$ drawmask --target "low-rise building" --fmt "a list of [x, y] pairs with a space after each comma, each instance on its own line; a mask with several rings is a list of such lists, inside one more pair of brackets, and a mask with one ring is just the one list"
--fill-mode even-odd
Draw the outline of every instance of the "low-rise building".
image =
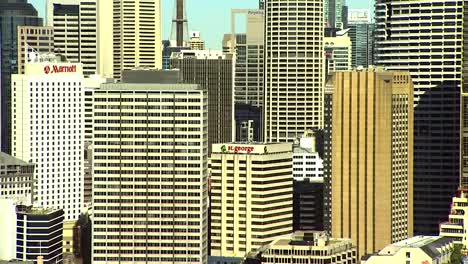
[[468, 236], [467, 232], [464, 232], [464, 227], [468, 222], [468, 199], [467, 194], [461, 193], [460, 195], [452, 199], [451, 210], [448, 221], [440, 224], [440, 236], [448, 237], [453, 239], [455, 243], [462, 243], [466, 247], [468, 247], [468, 242], [467, 238]]
[[361, 264], [378, 264], [411, 263], [420, 263], [424, 264], [437, 263], [450, 263], [450, 257], [454, 247], [453, 239], [439, 236], [417, 236], [388, 245], [377, 253], [365, 256], [362, 259]]
[[279, 237], [269, 244], [263, 247], [259, 250], [257, 255], [262, 264], [278, 264], [301, 263], [318, 264], [320, 263], [349, 264], [357, 263], [356, 247], [352, 243], [351, 239], [331, 238], [326, 232], [318, 231], [298, 231], [291, 234]]

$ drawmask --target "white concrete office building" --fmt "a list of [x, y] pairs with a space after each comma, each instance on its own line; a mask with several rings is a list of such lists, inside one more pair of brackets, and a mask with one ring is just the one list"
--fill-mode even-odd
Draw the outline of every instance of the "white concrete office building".
[[36, 183], [33, 196], [37, 197], [34, 205], [41, 207], [63, 209], [65, 213], [65, 220], [78, 220], [83, 202], [83, 94], [82, 83], [84, 78], [81, 64], [56, 62], [51, 59], [50, 61], [25, 64], [25, 74], [12, 74], [12, 155], [22, 160], [31, 162], [35, 164], [34, 176]]
[[265, 2], [265, 73], [264, 140], [268, 142], [281, 142], [292, 141], [308, 129], [323, 128], [324, 61], [324, 17], [323, 0], [270, 0]]
[[257, 143], [226, 143], [226, 144], [213, 144], [211, 159], [211, 256], [224, 257], [243, 257], [247, 253], [269, 243], [277, 236], [288, 234], [292, 231], [293, 206], [292, 201], [293, 182], [292, 175], [292, 145], [288, 143], [269, 143], [265, 144]]
[[121, 84], [102, 84], [100, 89], [94, 90], [93, 187], [93, 263], [207, 263], [208, 253], [208, 177], [207, 173], [208, 137], [208, 108], [207, 93], [193, 84], [145, 84], [123, 83]]

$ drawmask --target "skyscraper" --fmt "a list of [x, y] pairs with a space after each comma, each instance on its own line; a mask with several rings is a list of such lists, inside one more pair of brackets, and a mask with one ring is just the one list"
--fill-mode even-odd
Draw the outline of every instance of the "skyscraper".
[[11, 74], [18, 73], [18, 69], [17, 58], [18, 54], [17, 31], [17, 26], [42, 26], [42, 18], [38, 17], [37, 10], [25, 0], [9, 0], [0, 2], [0, 53], [1, 57], [0, 66], [0, 112], [1, 124], [0, 135], [1, 151], [11, 154]]
[[193, 50], [204, 50], [205, 48], [205, 43], [202, 39], [201, 36], [200, 31], [192, 31], [190, 36], [189, 45], [190, 49]]
[[99, 90], [94, 91], [94, 108], [95, 124], [94, 128], [93, 181], [93, 263], [117, 263], [121, 262], [142, 263], [207, 263], [208, 245], [208, 195], [207, 154], [208, 134], [207, 125], [208, 103], [207, 93], [194, 84], [177, 84], [176, 77], [172, 83], [165, 84], [155, 83], [138, 83], [102, 84]]
[[416, 234], [437, 235], [440, 222], [446, 220], [448, 215], [452, 196], [454, 196], [459, 184], [460, 157], [459, 153], [460, 135], [460, 92], [462, 69], [462, 26], [463, 14], [462, 9], [464, 1], [460, 0], [452, 1], [438, 1], [406, 0], [398, 1], [376, 0], [376, 64], [384, 67], [389, 70], [406, 70], [410, 71], [414, 84], [415, 128], [414, 133], [414, 221]]
[[185, 83], [193, 83], [197, 84], [203, 89], [208, 91], [209, 104], [208, 119], [208, 128], [209, 134], [208, 143], [209, 153], [211, 153], [211, 148], [213, 143], [229, 142], [233, 141], [235, 132], [234, 125], [234, 115], [233, 94], [232, 73], [233, 63], [231, 54], [224, 54], [219, 51], [211, 51], [207, 50], [201, 51], [196, 51], [184, 50], [179, 53], [173, 53], [171, 59], [171, 68], [180, 70], [180, 82]]
[[332, 28], [339, 28], [343, 29], [346, 22], [343, 15], [344, 14], [343, 9], [347, 10], [347, 8], [345, 8], [345, 0], [325, 0], [324, 3], [324, 12], [326, 21], [325, 22], [326, 26]]
[[292, 141], [308, 129], [321, 128], [323, 124], [324, 57], [323, 38], [324, 34], [323, 21], [323, 0], [307, 0], [303, 1], [295, 0], [266, 0], [265, 5], [265, 71], [264, 141], [277, 142]]
[[25, 74], [16, 74], [12, 76], [12, 155], [22, 160], [30, 161], [35, 164], [35, 174], [36, 186], [34, 195], [35, 199], [34, 204], [40, 207], [63, 209], [66, 220], [75, 220], [79, 217], [83, 203], [83, 114], [83, 92], [82, 85], [83, 79], [82, 68], [80, 64], [66, 63], [52, 59], [42, 62], [26, 63]]
[[386, 245], [411, 237], [413, 232], [413, 87], [410, 74], [406, 72], [386, 72], [370, 69], [370, 70], [335, 73], [334, 78], [332, 138], [333, 143], [332, 174], [332, 233], [334, 237], [349, 237], [356, 244], [359, 258], [382, 248]]
[[349, 12], [348, 23], [349, 21], [348, 28], [349, 28], [348, 35], [350, 37], [352, 44], [352, 67], [364, 66], [362, 67], [367, 68], [371, 65], [374, 65], [374, 54], [375, 24], [371, 22], [371, 17], [369, 9], [350, 9]]
[[97, 1], [97, 48], [99, 56], [97, 62], [97, 72], [107, 78], [113, 77], [119, 81], [122, 71], [137, 68], [161, 69], [162, 65], [161, 26], [161, 5], [160, 0], [147, 1], [143, 0], [128, 1], [119, 0], [115, 1]]
[[212, 221], [211, 230], [211, 256], [222, 257], [235, 257], [242, 258], [248, 253], [272, 241], [275, 237], [291, 233], [293, 225], [292, 216], [292, 193], [293, 189], [292, 174], [292, 145], [287, 143], [249, 143], [241, 144], [227, 143], [225, 144], [214, 144], [211, 157], [211, 217]]
[[58, 52], [66, 56], [70, 62], [81, 62], [83, 65], [84, 76], [88, 76], [97, 73], [97, 0], [47, 0], [47, 25], [54, 28], [54, 45]]

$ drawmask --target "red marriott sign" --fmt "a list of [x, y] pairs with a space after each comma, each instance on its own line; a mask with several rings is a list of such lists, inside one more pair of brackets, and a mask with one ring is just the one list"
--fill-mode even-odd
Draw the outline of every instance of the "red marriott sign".
[[50, 66], [48, 65], [44, 67], [44, 72], [45, 74], [60, 73], [72, 73], [76, 72], [76, 65], [68, 66], [62, 66], [54, 65]]

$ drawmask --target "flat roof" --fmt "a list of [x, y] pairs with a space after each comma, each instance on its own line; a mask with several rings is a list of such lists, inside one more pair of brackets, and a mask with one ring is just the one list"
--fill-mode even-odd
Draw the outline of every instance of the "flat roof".
[[100, 90], [95, 91], [98, 92], [104, 90], [131, 90], [150, 91], [154, 90], [155, 91], [177, 91], [192, 90], [196, 90], [201, 91], [202, 89], [196, 84], [181, 84], [175, 83], [171, 84], [165, 83], [104, 83], [100, 85]]

